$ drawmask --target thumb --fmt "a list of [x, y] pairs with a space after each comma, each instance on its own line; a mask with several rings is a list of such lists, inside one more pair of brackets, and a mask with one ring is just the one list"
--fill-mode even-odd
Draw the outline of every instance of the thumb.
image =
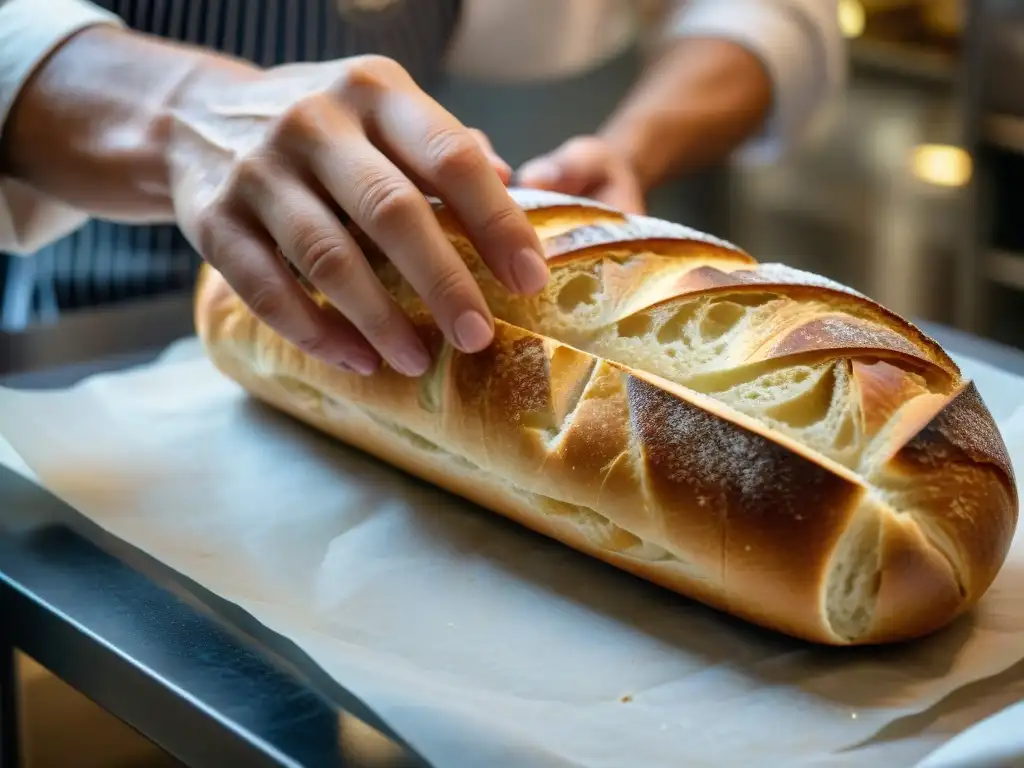
[[568, 179], [556, 152], [554, 154], [529, 161], [516, 171], [515, 176], [516, 183], [525, 187], [569, 193], [573, 192], [567, 187], [572, 179]]
[[578, 137], [568, 141], [554, 152], [526, 163], [516, 174], [517, 180], [524, 186], [532, 187], [574, 195], [583, 195], [607, 181], [608, 155], [607, 150], [602, 142], [592, 137]]

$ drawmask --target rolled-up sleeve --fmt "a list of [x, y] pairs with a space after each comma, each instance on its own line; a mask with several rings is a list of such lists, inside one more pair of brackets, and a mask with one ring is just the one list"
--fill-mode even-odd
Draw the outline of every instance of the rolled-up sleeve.
[[[0, 0], [0, 133], [21, 90], [34, 71], [54, 49], [69, 37], [82, 29], [99, 24], [121, 24], [120, 18], [84, 0]], [[47, 243], [59, 238], [81, 225], [87, 218], [84, 214], [0, 173], [0, 252], [15, 253], [30, 253]]]
[[671, 38], [692, 37], [727, 39], [745, 47], [761, 60], [769, 74], [773, 87], [773, 107], [763, 130], [738, 151], [738, 160], [750, 162], [771, 162], [800, 144], [819, 126], [835, 96], [841, 92], [846, 80], [846, 59], [835, 0], [677, 0], [666, 20], [665, 34]]

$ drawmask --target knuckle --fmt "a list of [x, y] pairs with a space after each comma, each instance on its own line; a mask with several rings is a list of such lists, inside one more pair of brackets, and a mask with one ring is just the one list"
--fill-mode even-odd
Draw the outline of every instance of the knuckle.
[[373, 308], [367, 311], [360, 316], [358, 325], [363, 334], [369, 339], [379, 344], [388, 341], [398, 326], [394, 314], [388, 306], [384, 304]]
[[214, 204], [203, 208], [196, 213], [193, 220], [193, 225], [196, 232], [202, 235], [210, 233], [217, 228], [217, 223], [222, 217], [219, 212], [220, 205]]
[[438, 177], [448, 181], [458, 181], [472, 176], [482, 170], [487, 163], [479, 142], [468, 132], [451, 127], [435, 131], [427, 140], [427, 149], [433, 170]]
[[238, 160], [232, 173], [228, 186], [227, 195], [239, 194], [244, 197], [259, 193], [273, 185], [273, 173], [269, 161], [260, 154], [253, 153], [244, 156]]
[[405, 68], [396, 60], [387, 56], [376, 54], [368, 54], [359, 58], [362, 67], [367, 71], [384, 80], [392, 80], [396, 78], [405, 77], [407, 74]]
[[346, 281], [355, 267], [354, 256], [337, 233], [314, 229], [299, 235], [296, 251], [300, 262], [299, 266], [311, 282], [318, 284], [323, 282]]
[[403, 225], [415, 214], [418, 205], [422, 203], [422, 198], [411, 184], [399, 180], [381, 177], [367, 182], [361, 195], [358, 208], [362, 221], [375, 228], [386, 228]]
[[528, 225], [522, 215], [515, 207], [503, 205], [489, 212], [484, 219], [481, 226], [485, 237], [504, 238], [512, 236], [519, 229], [527, 232]]
[[287, 303], [283, 292], [268, 282], [264, 282], [252, 288], [245, 299], [254, 314], [272, 327], [279, 328], [285, 316]]
[[377, 91], [405, 81], [409, 77], [405, 69], [395, 60], [385, 56], [374, 54], [368, 54], [347, 59], [341, 74], [335, 83], [335, 87], [343, 92]]
[[189, 229], [197, 250], [207, 260], [216, 267], [219, 257], [221, 248], [238, 229], [232, 211], [224, 204], [217, 202], [202, 208], [195, 213], [190, 223]]
[[329, 347], [330, 339], [325, 329], [316, 323], [304, 322], [295, 322], [302, 315], [294, 316], [289, 310], [288, 296], [285, 291], [267, 282], [251, 290], [246, 301], [253, 313], [269, 326], [302, 350], [316, 356]]
[[289, 148], [300, 147], [308, 144], [311, 138], [316, 135], [318, 126], [325, 107], [324, 97], [318, 94], [314, 94], [300, 100], [283, 112], [276, 122], [268, 137], [269, 144], [274, 147]]
[[428, 305], [434, 307], [455, 305], [460, 297], [465, 294], [464, 270], [453, 267], [440, 270], [433, 275], [425, 298]]

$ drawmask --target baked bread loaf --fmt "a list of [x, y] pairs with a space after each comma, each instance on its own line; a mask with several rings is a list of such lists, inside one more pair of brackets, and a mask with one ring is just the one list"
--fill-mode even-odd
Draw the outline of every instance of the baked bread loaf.
[[451, 240], [477, 276], [498, 321], [493, 346], [472, 356], [451, 349], [414, 293], [380, 253], [370, 256], [379, 277], [408, 312], [435, 353], [435, 366], [420, 380], [409, 379], [385, 367], [368, 379], [316, 362], [260, 323], [214, 270], [204, 269], [197, 292], [196, 328], [214, 365], [259, 399], [392, 464], [608, 563], [752, 622], [812, 641], [836, 645], [893, 642], [935, 631], [972, 606], [988, 588], [1004, 560], [1016, 525], [1018, 500], [1013, 471], [1001, 435], [976, 390], [942, 349], [912, 325], [861, 295], [826, 279], [778, 265], [760, 264], [738, 248], [687, 228], [646, 217], [626, 216], [589, 201], [559, 195], [512, 190], [544, 242], [553, 275], [548, 288], [532, 300], [512, 296], [491, 276], [451, 214], [438, 203], [434, 208]]

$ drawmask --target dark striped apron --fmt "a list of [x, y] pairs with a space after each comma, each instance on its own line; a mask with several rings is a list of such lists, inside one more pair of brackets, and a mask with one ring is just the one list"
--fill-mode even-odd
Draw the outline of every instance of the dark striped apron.
[[[458, 19], [459, 0], [96, 0], [97, 4], [118, 14], [134, 29], [176, 40], [202, 45], [267, 66], [304, 61], [321, 61], [375, 52], [398, 60], [426, 87], [434, 81]], [[4, 292], [2, 325], [11, 331], [35, 321], [52, 321], [68, 310], [190, 288], [200, 259], [175, 226], [132, 226], [94, 220], [71, 235], [37, 253], [34, 258], [11, 260]]]

